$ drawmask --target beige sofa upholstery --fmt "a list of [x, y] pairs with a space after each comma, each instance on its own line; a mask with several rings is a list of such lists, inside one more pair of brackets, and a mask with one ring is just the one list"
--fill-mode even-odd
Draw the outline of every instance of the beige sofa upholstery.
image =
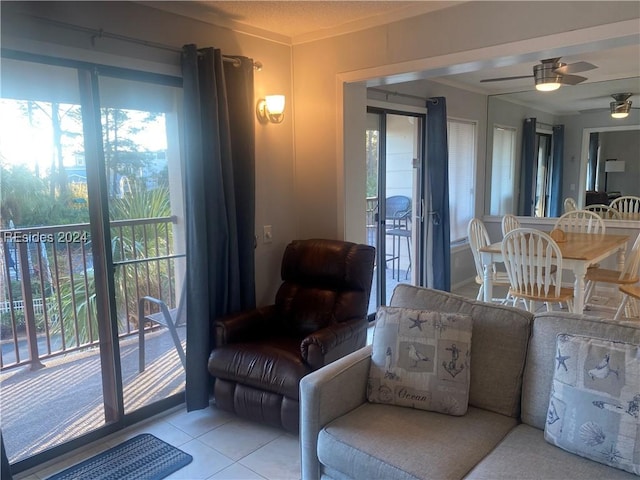
[[640, 344], [640, 328], [586, 316], [564, 313], [545, 313], [534, 316], [524, 310], [469, 300], [453, 294], [400, 284], [394, 292], [390, 305], [450, 312], [463, 312], [472, 315], [471, 380], [468, 413], [462, 417], [367, 402], [366, 393], [371, 347], [366, 347], [303, 378], [300, 385], [302, 470], [302, 479], [499, 479], [567, 479], [638, 478], [632, 474], [574, 455], [549, 444], [543, 437], [554, 365], [557, 333], [572, 333]]

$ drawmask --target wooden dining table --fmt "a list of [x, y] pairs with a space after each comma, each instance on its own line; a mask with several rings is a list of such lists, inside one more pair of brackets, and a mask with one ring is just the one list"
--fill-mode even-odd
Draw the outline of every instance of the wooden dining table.
[[[585, 277], [588, 267], [601, 261], [612, 255], [617, 253], [617, 261], [619, 271], [624, 267], [625, 256], [629, 235], [591, 234], [566, 232], [564, 241], [558, 243], [563, 259], [563, 269], [572, 270], [575, 276], [573, 311], [577, 313], [583, 313], [584, 307]], [[483, 286], [485, 302], [490, 302], [493, 297], [492, 269], [495, 263], [503, 262], [502, 249], [501, 251], [502, 242], [497, 242], [479, 249], [484, 270]]]

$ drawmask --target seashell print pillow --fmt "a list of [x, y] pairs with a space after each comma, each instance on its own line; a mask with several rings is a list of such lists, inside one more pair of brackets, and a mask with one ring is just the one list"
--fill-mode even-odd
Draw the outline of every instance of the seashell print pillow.
[[468, 315], [418, 310], [396, 307], [380, 307], [377, 313], [373, 339], [373, 352], [368, 382], [367, 395], [369, 401], [433, 411], [460, 416], [467, 412], [470, 378], [470, 353], [472, 329], [472, 318]]
[[555, 369], [544, 435], [546, 441], [570, 452], [616, 468], [640, 475], [640, 346], [631, 344], [575, 335], [558, 334], [556, 344]]

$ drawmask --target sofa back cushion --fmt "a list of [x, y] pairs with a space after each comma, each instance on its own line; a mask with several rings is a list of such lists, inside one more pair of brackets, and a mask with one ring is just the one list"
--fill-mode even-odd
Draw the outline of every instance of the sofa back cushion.
[[392, 306], [452, 313], [463, 313], [471, 316], [473, 325], [471, 347], [469, 405], [505, 415], [519, 417], [522, 376], [533, 315], [525, 310], [471, 300], [451, 293], [403, 284], [399, 284], [395, 289], [390, 304]]
[[557, 362], [557, 334], [579, 335], [635, 344], [640, 343], [640, 325], [624, 324], [610, 320], [602, 319], [585, 315], [573, 314], [562, 312], [547, 312], [538, 314], [534, 317], [531, 337], [528, 350], [522, 390], [522, 422], [543, 430], [546, 423], [552, 382]]

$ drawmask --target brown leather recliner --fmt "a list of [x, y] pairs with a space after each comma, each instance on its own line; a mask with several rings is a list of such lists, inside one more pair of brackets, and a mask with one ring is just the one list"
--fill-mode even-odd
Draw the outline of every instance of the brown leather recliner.
[[215, 320], [216, 347], [211, 353], [208, 364], [209, 373], [215, 378], [214, 395], [217, 406], [245, 418], [283, 428], [297, 434], [299, 426], [299, 381], [305, 375], [337, 359], [366, 345], [367, 314], [373, 271], [375, 249], [371, 246], [332, 240], [313, 239], [294, 241], [287, 246], [282, 261], [281, 274], [283, 282], [277, 293], [274, 305], [229, 315]]

